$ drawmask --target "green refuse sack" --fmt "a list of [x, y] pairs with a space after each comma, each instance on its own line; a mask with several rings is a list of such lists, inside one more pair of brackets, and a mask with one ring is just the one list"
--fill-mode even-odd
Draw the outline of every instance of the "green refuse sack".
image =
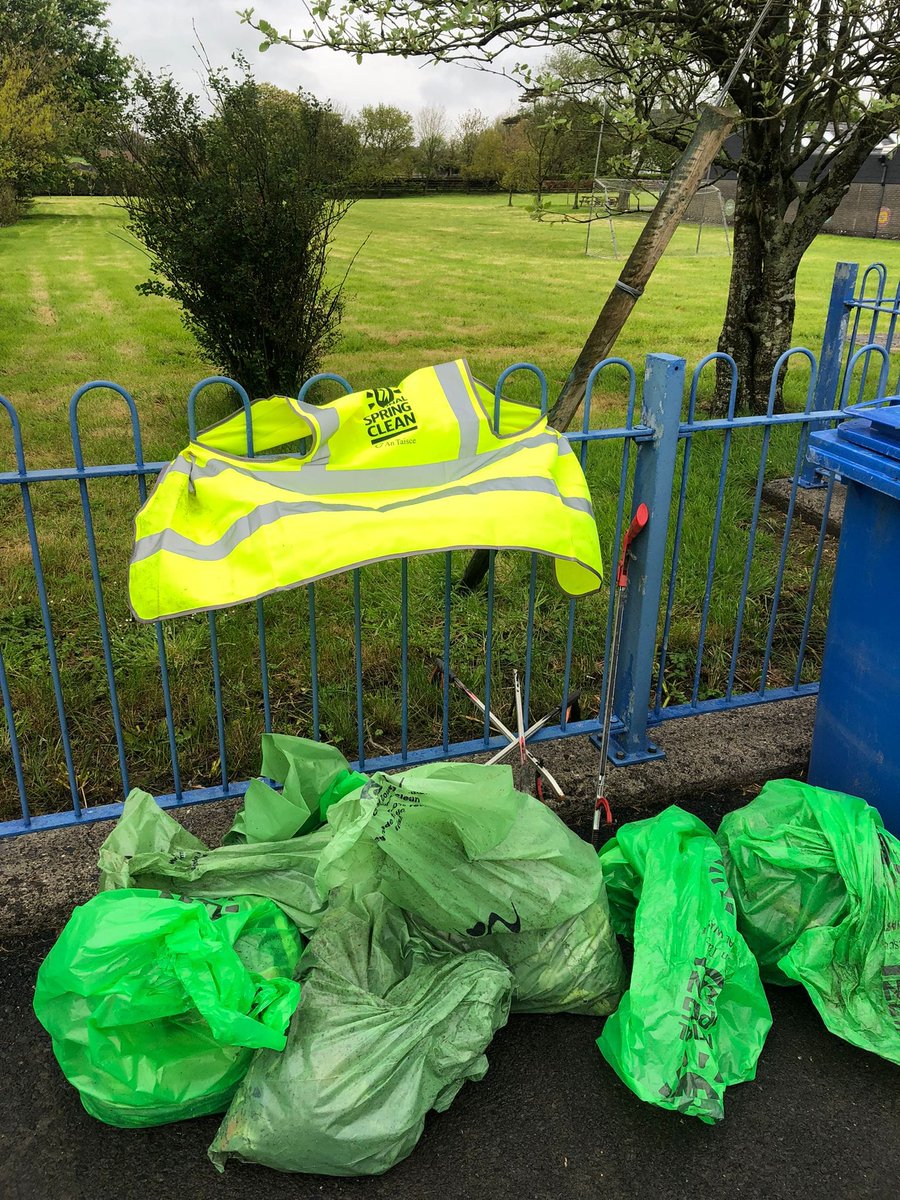
[[348, 762], [337, 749], [327, 744], [289, 735], [267, 733], [262, 736], [262, 764], [260, 774], [280, 785], [281, 790], [272, 787], [263, 779], [250, 780], [244, 803], [223, 843], [256, 843], [282, 841], [311, 832], [323, 823], [329, 806], [366, 782], [366, 776], [350, 770]]
[[512, 968], [515, 978], [514, 1011], [608, 1013], [616, 1006], [624, 986], [624, 966], [609, 918], [602, 868], [594, 851], [540, 801], [515, 790], [510, 767], [442, 762], [393, 775], [375, 774], [363, 788], [331, 807], [327, 815], [332, 838], [322, 852], [315, 879], [321, 893], [364, 880], [418, 922], [423, 922], [446, 948], [488, 950]]
[[427, 1112], [446, 1110], [466, 1080], [480, 1080], [488, 1069], [484, 1050], [508, 1016], [511, 987], [510, 972], [492, 955], [479, 951], [463, 955], [436, 952], [410, 931], [406, 916], [381, 894], [336, 894], [301, 963], [302, 999], [290, 1027], [285, 1053], [258, 1052], [232, 1102], [208, 1153], [220, 1170], [231, 1157], [286, 1171], [334, 1175], [381, 1174], [411, 1152], [421, 1136]]
[[900, 842], [884, 829], [880, 814], [861, 799], [792, 780], [769, 781], [755, 801], [723, 818], [718, 835], [732, 892], [737, 900], [739, 927], [758, 959], [763, 977], [776, 983], [802, 983], [830, 1031], [849, 1042], [900, 1064]]
[[618, 1005], [626, 984], [625, 970], [620, 951], [612, 931], [605, 895], [582, 912], [552, 929], [523, 932], [511, 936], [507, 933], [487, 935], [477, 940], [453, 933], [440, 934], [411, 919], [418, 933], [432, 946], [450, 951], [469, 952], [477, 948], [494, 954], [512, 971], [514, 983], [512, 1011], [518, 1013], [566, 1013], [600, 1016], [610, 1014]]
[[701, 821], [673, 805], [655, 818], [626, 824], [600, 852], [616, 929], [634, 940], [634, 959], [630, 986], [616, 1012], [608, 1018], [598, 1042], [600, 1051], [626, 1085], [641, 1099], [712, 1123], [724, 1118], [724, 1093], [728, 1086], [755, 1078], [757, 1060], [772, 1022], [756, 961], [736, 927], [735, 906], [727, 882], [720, 851], [709, 828]]
[[265, 897], [275, 902], [306, 938], [317, 926], [326, 903], [316, 889], [315, 874], [320, 854], [332, 835], [327, 825], [311, 834], [278, 842], [240, 843], [210, 849], [162, 809], [148, 793], [135, 789], [128, 796], [120, 819], [99, 849], [100, 889], [153, 888], [209, 900], [223, 895]]
[[144, 1127], [223, 1111], [259, 1047], [275, 1053], [285, 1046], [285, 1030], [300, 998], [300, 987], [292, 978], [302, 949], [296, 929], [272, 902], [247, 898], [221, 899], [213, 905], [144, 889], [102, 893], [75, 911], [39, 969], [34, 998], [34, 1013], [52, 1038], [54, 1053], [65, 1076], [79, 1091], [84, 1108], [93, 1116], [118, 1127]]

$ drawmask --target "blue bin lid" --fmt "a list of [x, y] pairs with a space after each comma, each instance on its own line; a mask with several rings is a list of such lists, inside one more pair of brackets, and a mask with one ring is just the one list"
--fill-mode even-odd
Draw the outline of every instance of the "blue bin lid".
[[892, 397], [887, 400], [849, 406], [842, 411], [847, 418], [837, 429], [839, 436], [874, 452], [900, 460], [900, 397]]
[[840, 478], [852, 480], [900, 500], [900, 395], [874, 401], [849, 406], [842, 411], [846, 418], [837, 428], [812, 432], [809, 439], [808, 457], [814, 465], [833, 472]]

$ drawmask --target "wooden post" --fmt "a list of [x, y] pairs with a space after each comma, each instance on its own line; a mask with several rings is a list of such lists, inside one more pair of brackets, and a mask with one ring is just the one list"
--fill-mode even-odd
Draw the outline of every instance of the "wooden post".
[[586, 381], [593, 367], [609, 354], [617, 338], [679, 224], [713, 160], [733, 127], [734, 115], [731, 110], [705, 105], [693, 136], [639, 237], [597, 319], [548, 417], [550, 425], [559, 430], [567, 429], [584, 398]]

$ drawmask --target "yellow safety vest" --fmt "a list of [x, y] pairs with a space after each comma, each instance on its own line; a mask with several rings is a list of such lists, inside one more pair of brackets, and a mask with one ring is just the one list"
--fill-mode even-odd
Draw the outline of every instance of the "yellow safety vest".
[[[589, 492], [579, 461], [566, 439], [527, 407], [501, 400], [499, 436], [492, 427], [494, 400], [491, 390], [474, 380], [464, 359], [415, 371], [397, 387], [355, 392], [319, 408], [285, 396], [262, 399], [251, 406], [254, 457], [247, 457], [246, 413], [240, 411], [202, 433], [162, 473], [135, 521], [135, 544], [129, 572], [130, 603], [137, 619], [147, 621], [233, 605], [369, 563], [416, 554], [464, 548], [523, 549], [553, 556], [558, 584], [570, 596], [596, 591], [601, 581], [601, 555]], [[305, 453], [265, 453], [303, 439], [312, 441]]]

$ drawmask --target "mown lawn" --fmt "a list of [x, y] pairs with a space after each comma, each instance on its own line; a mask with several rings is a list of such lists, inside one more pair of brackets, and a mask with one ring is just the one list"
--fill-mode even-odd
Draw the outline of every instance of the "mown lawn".
[[[536, 224], [503, 197], [453, 197], [360, 202], [342, 225], [332, 264], [336, 276], [367, 237], [350, 278], [341, 344], [325, 366], [362, 386], [391, 384], [418, 366], [465, 355], [479, 376], [492, 383], [504, 365], [523, 358], [541, 365], [554, 395], [619, 268], [614, 260], [583, 257], [584, 230], [573, 224]], [[29, 466], [52, 467], [73, 462], [66, 406], [75, 387], [92, 378], [116, 380], [137, 399], [146, 460], [168, 460], [186, 440], [185, 401], [190, 385], [213, 368], [203, 362], [171, 303], [135, 293], [147, 266], [109, 200], [66, 198], [40, 201], [21, 225], [0, 231], [0, 388], [19, 412]], [[120, 783], [77, 483], [41, 483], [32, 489], [70, 719], [79, 789], [90, 804], [117, 798]], [[18, 488], [0, 488], [0, 641], [10, 678], [33, 807], [37, 812], [65, 805], [67, 785]], [[90, 486], [131, 781], [156, 791], [172, 789], [154, 632], [134, 625], [125, 602], [125, 573], [137, 495], [134, 481], [101, 481]], [[647, 351], [681, 353], [691, 366], [714, 346], [724, 307], [730, 261], [723, 255], [692, 256], [696, 232], [685, 229], [659, 268], [616, 349], [639, 366]], [[695, 439], [664, 697], [676, 703], [690, 693], [722, 442], [709, 435]], [[700, 695], [719, 694], [727, 676], [761, 439], [753, 432], [734, 437]], [[169, 622], [166, 634], [184, 787], [214, 782], [219, 770], [206, 619]], [[367, 754], [396, 746], [399, 732], [397, 564], [386, 564], [363, 572], [363, 652]], [[351, 578], [346, 576], [316, 587], [322, 731], [354, 756], [356, 744]], [[254, 610], [225, 613], [218, 621], [227, 717], [228, 766], [235, 779], [256, 771], [262, 718]], [[310, 732], [311, 700], [306, 595], [295, 591], [265, 601], [274, 726], [287, 732]], [[443, 560], [438, 556], [410, 564], [410, 741], [430, 745], [440, 736], [440, 696], [429, 681], [427, 662], [442, 646]], [[821, 236], [800, 271], [795, 342], [818, 349], [834, 264], [839, 258], [885, 261], [894, 280], [900, 267], [900, 245]], [[764, 507], [751, 573], [750, 597], [737, 670], [738, 690], [757, 687], [784, 520]], [[523, 662], [529, 563], [524, 555], [498, 558], [493, 679], [502, 706], [514, 666]], [[559, 699], [568, 611], [543, 562], [539, 565], [532, 709], [543, 711]], [[816, 535], [795, 528], [777, 622], [770, 684], [792, 680]], [[106, 392], [83, 401], [80, 426], [88, 462], [123, 462], [134, 458], [123, 404]], [[484, 595], [453, 599], [453, 659], [459, 673], [479, 686], [484, 678]], [[578, 605], [572, 676], [589, 697], [597, 697], [606, 598]], [[620, 447], [607, 443], [591, 451], [589, 466], [604, 548], [611, 544]], [[829, 554], [816, 598], [805, 678], [816, 678], [826, 602]], [[618, 423], [625, 400], [612, 374], [595, 400], [593, 423]], [[792, 470], [796, 433], [772, 438], [768, 475]], [[3, 816], [17, 809], [7, 735], [0, 729]], [[477, 737], [481, 720], [453, 698], [451, 737]], [[200, 425], [221, 416], [230, 402], [213, 390], [200, 405]], [[788, 403], [802, 403], [807, 380], [799, 366], [787, 380]], [[0, 467], [12, 465], [10, 438], [0, 431]], [[637, 231], [622, 222], [619, 243], [626, 247]], [[535, 391], [521, 382], [512, 392], [533, 403]]]

